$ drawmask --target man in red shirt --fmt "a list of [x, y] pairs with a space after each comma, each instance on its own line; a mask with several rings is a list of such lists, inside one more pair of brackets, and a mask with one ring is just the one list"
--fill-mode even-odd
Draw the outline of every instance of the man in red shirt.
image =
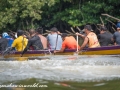
[[[73, 36], [69, 36], [65, 33], [64, 33], [60, 36], [62, 36], [63, 41], [61, 50], [57, 51], [53, 51], [56, 53], [57, 52], [62, 52], [66, 49], [77, 49], [77, 42]], [[78, 49], [80, 49], [80, 46], [78, 44]]]

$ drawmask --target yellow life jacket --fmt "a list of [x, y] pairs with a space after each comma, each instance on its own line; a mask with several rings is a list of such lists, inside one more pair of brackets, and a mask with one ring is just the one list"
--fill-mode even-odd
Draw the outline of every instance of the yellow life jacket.
[[95, 33], [91, 32], [87, 35], [88, 40], [89, 38], [89, 44], [88, 42], [89, 48], [99, 47], [100, 46], [99, 42]]

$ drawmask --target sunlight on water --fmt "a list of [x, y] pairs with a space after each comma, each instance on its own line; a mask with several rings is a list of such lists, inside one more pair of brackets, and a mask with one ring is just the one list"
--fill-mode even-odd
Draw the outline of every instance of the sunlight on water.
[[106, 80], [110, 80], [116, 78], [120, 78], [120, 58], [119, 54], [118, 56], [79, 56], [76, 55], [72, 56], [49, 56], [48, 59], [44, 60], [37, 60], [19, 61], [0, 61], [0, 83], [12, 81], [23, 80], [23, 79], [32, 78], [43, 79], [47, 80], [64, 81], [77, 81], [84, 82], [82, 81]]

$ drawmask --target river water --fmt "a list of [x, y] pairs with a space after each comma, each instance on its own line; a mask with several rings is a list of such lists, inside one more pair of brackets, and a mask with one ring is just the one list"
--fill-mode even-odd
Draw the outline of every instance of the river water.
[[70, 56], [50, 55], [52, 56], [48, 56], [48, 58], [43, 60], [39, 60], [35, 59], [36, 60], [20, 61], [0, 61], [0, 84], [7, 82], [22, 80], [24, 80], [30, 78], [35, 78], [38, 80], [43, 80], [62, 81], [76, 81], [80, 82], [89, 81], [110, 80], [118, 78], [120, 78], [120, 56], [118, 55], [104, 55], [82, 56], [72, 55], [74, 56]]

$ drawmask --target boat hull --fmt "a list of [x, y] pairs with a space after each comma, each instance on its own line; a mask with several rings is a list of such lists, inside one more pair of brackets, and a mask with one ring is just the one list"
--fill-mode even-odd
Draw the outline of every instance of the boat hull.
[[[51, 51], [48, 50], [39, 50], [35, 51], [37, 50], [32, 51], [28, 51], [22, 56], [26, 59], [27, 59], [31, 57], [35, 57], [46, 56], [53, 54], [52, 55], [76, 55], [74, 54], [81, 55], [116, 55], [120, 54], [120, 46], [107, 46], [105, 47], [90, 48], [87, 48], [77, 53], [76, 54], [76, 50], [65, 50], [64, 52], [56, 53], [54, 54], [52, 49]], [[5, 56], [4, 58], [8, 58], [15, 57], [13, 58], [18, 57], [20, 58], [20, 56], [21, 52], [14, 52], [10, 54]], [[0, 55], [2, 56], [1, 53]]]

